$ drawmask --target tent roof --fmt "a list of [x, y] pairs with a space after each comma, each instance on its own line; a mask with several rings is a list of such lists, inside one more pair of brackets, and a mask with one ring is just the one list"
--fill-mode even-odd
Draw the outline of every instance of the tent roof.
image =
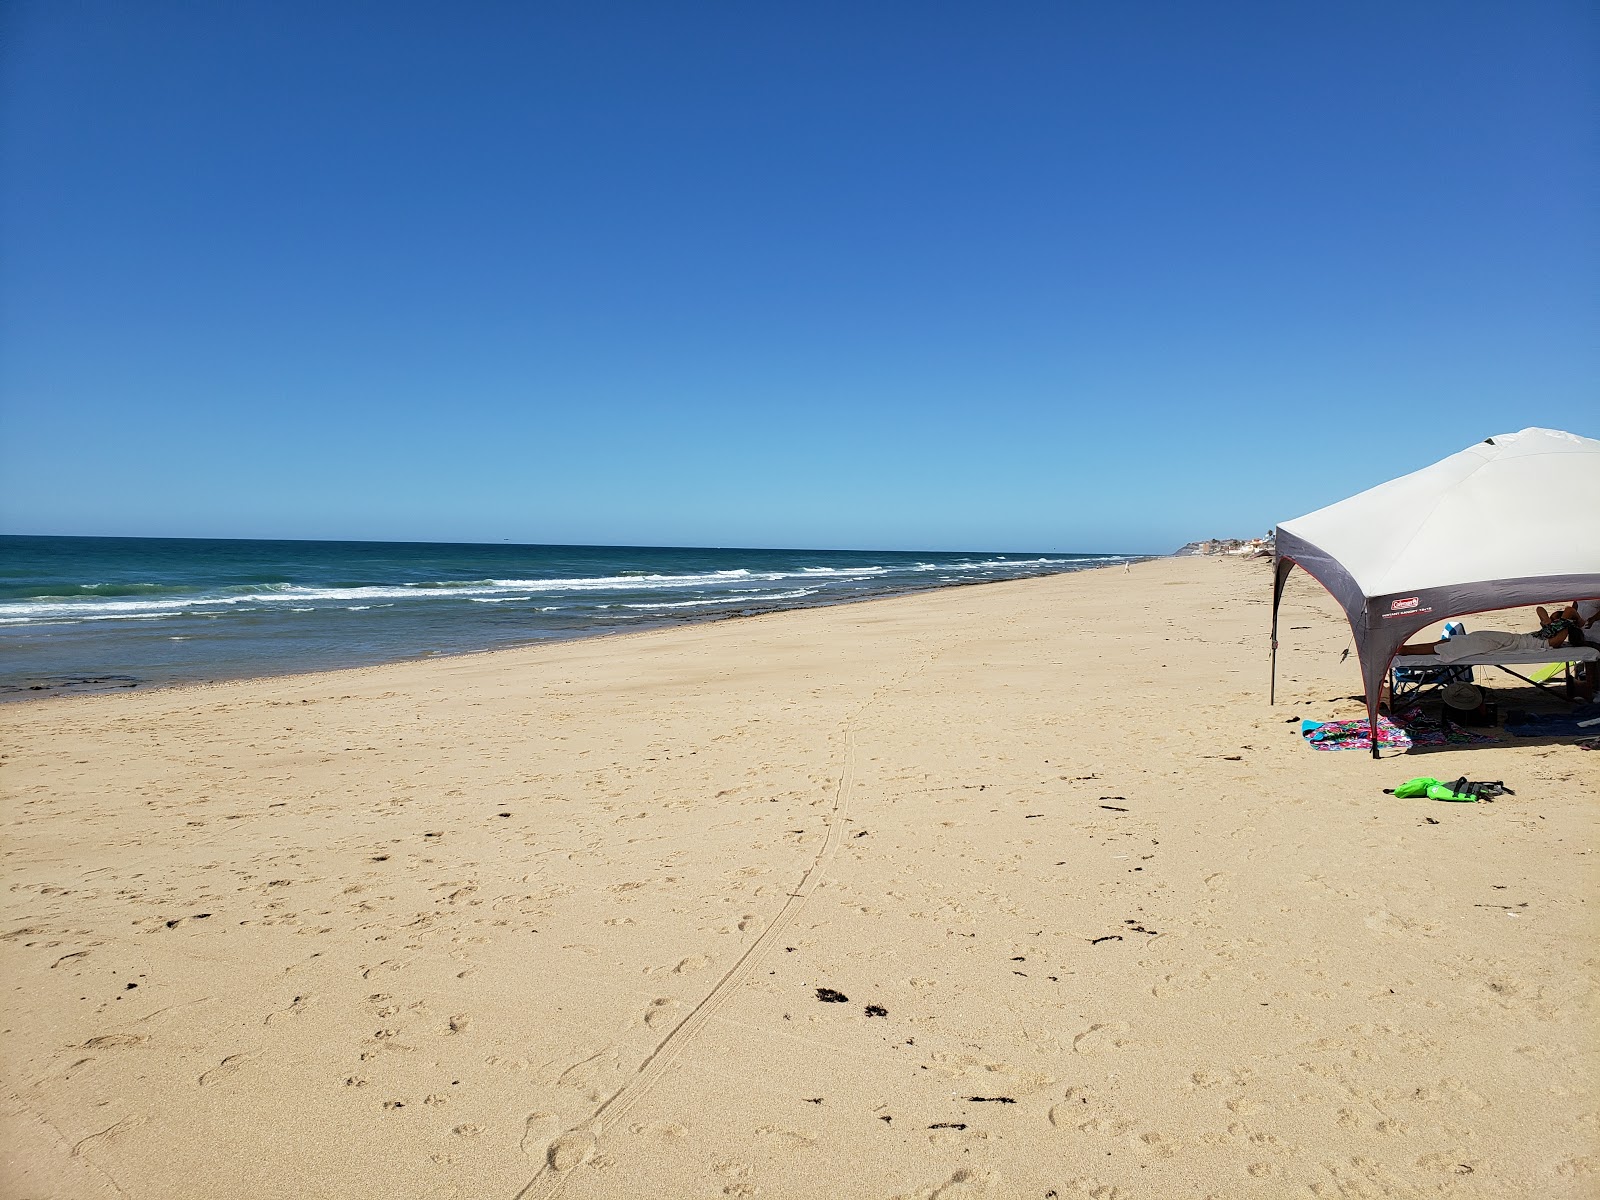
[[1340, 562], [1367, 597], [1486, 581], [1569, 575], [1600, 575], [1600, 440], [1537, 427], [1496, 436], [1426, 467], [1279, 526]]

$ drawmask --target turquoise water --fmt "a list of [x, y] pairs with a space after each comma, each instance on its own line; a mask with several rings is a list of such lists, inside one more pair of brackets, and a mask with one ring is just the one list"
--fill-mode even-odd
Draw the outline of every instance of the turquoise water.
[[684, 622], [833, 603], [945, 586], [1056, 573], [1128, 561], [1131, 555], [830, 551], [0, 536], [0, 695], [27, 696], [66, 690], [97, 690], [299, 672], [459, 653]]

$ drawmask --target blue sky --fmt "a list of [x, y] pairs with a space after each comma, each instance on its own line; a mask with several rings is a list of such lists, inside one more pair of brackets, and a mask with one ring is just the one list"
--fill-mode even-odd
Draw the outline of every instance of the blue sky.
[[1586, 3], [1163, 4], [251, 3], [14, 0], [0, 20], [0, 532], [910, 548], [1165, 550], [1203, 535], [1250, 534], [1497, 433], [1539, 423], [1600, 437], [1599, 17]]

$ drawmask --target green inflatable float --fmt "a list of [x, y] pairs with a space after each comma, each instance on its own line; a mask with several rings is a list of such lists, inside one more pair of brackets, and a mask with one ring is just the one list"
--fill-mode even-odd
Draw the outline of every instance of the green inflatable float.
[[1438, 801], [1465, 803], [1483, 800], [1492, 801], [1496, 796], [1516, 794], [1500, 781], [1486, 782], [1472, 782], [1463, 777], [1449, 784], [1431, 777], [1416, 777], [1393, 789], [1384, 789], [1385, 793], [1401, 798], [1414, 798], [1425, 797]]

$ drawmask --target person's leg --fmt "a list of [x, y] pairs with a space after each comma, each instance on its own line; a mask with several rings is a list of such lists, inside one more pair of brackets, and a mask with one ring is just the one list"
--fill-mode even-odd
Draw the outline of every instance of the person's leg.
[[1397, 656], [1414, 656], [1435, 655], [1437, 646], [1443, 642], [1434, 642], [1425, 644], [1403, 645], [1396, 651]]

